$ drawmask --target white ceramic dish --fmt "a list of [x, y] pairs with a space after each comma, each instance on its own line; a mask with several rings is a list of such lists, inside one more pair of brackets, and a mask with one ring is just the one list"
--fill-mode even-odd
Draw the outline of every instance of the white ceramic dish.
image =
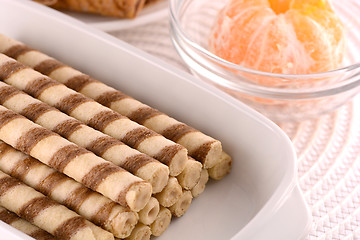
[[135, 19], [121, 19], [109, 17], [81, 13], [71, 12], [64, 12], [67, 14], [81, 21], [101, 30], [106, 31], [113, 31], [126, 29], [135, 27], [150, 23], [156, 21], [165, 17], [168, 15], [168, 0], [163, 0], [144, 8], [138, 15]]
[[[234, 160], [232, 173], [219, 182], [211, 182], [201, 196], [194, 200], [187, 213], [182, 217], [173, 221], [168, 229], [159, 239], [208, 239], [260, 240], [265, 239], [289, 240], [302, 238], [308, 231], [311, 221], [308, 209], [298, 187], [296, 177], [296, 157], [290, 141], [279, 127], [258, 113], [214, 87], [199, 80], [109, 35], [61, 13], [29, 1], [21, 0], [0, 0], [0, 32], [21, 41], [81, 70], [106, 83], [127, 93], [144, 102], [221, 140], [226, 151], [232, 155]], [[0, 235], [14, 235], [13, 239], [25, 239], [7, 226], [0, 225]]]

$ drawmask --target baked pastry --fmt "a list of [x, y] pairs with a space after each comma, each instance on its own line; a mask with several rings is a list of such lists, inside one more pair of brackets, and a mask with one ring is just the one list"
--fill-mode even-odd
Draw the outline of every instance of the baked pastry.
[[15, 148], [39, 160], [45, 164], [70, 177], [83, 184], [89, 188], [106, 196], [123, 206], [128, 207], [134, 211], [138, 211], [144, 207], [151, 196], [152, 192], [150, 183], [147, 182], [133, 175], [127, 171], [97, 156], [91, 152], [72, 143], [57, 134], [38, 125], [32, 122], [26, 118], [0, 105], [0, 139]]
[[152, 235], [156, 236], [160, 236], [166, 230], [170, 224], [171, 223], [172, 215], [169, 209], [162, 206], [160, 206], [160, 209], [158, 214], [155, 220], [152, 224], [150, 224]]
[[162, 206], [166, 207], [170, 207], [171, 205], [175, 204], [181, 196], [182, 192], [182, 188], [178, 181], [176, 177], [170, 177], [168, 183], [165, 187], [161, 192], [154, 195]]
[[129, 236], [132, 230], [138, 222], [138, 217], [136, 213], [127, 208], [123, 207], [100, 194], [89, 189], [72, 179], [58, 172], [37, 160], [23, 153], [0, 141], [0, 170], [16, 178], [52, 199], [74, 211], [85, 218], [112, 233], [117, 237], [122, 238]]
[[154, 222], [158, 214], [160, 209], [160, 205], [157, 199], [153, 197], [151, 197], [147, 204], [143, 209], [138, 212], [139, 218], [139, 222], [140, 222], [146, 225], [149, 225]]
[[169, 176], [169, 170], [167, 166], [151, 157], [136, 150], [126, 145], [119, 140], [111, 137], [101, 132], [94, 129], [39, 100], [32, 97], [3, 82], [0, 82], [0, 104], [26, 117], [36, 123], [60, 135], [74, 143], [85, 148], [99, 156], [121, 167], [135, 175], [147, 181], [152, 184], [153, 193], [159, 192], [166, 186]]
[[31, 49], [22, 43], [4, 36], [0, 36], [0, 50], [7, 55], [12, 57], [42, 73], [64, 84], [70, 88], [83, 94], [89, 97], [140, 124], [141, 124], [173, 141], [182, 145], [187, 148], [189, 155], [202, 163], [204, 168], [212, 168], [219, 160], [222, 150], [221, 142], [171, 117], [115, 89], [52, 58], [35, 50]]
[[0, 54], [0, 79], [9, 84], [43, 101], [69, 115], [102, 132], [120, 140], [126, 144], [160, 161], [169, 167], [170, 175], [175, 176], [179, 174], [183, 170], [188, 159], [186, 148], [167, 139], [161, 135], [137, 123], [130, 120], [126, 117], [73, 90], [68, 88], [64, 85], [12, 59], [3, 54]]
[[202, 168], [202, 164], [199, 162], [190, 157], [186, 164], [185, 168], [177, 177], [177, 179], [180, 185], [181, 185], [183, 189], [188, 190], [192, 189], [198, 182], [200, 178]]
[[52, 200], [16, 179], [0, 171], [0, 202], [1, 206], [15, 213], [19, 216], [25, 219], [31, 223], [60, 239], [79, 240], [87, 239], [88, 240], [113, 240], [114, 238], [112, 234], [96, 226], [79, 215], [56, 202]]
[[15, 214], [0, 206], [0, 220], [17, 229], [23, 232], [33, 238], [37, 240], [56, 240], [56, 238], [44, 230], [19, 217]]
[[207, 183], [209, 179], [209, 174], [207, 169], [202, 169], [199, 181], [198, 182], [191, 190], [191, 192], [194, 198], [199, 196], [205, 189]]
[[95, 14], [114, 17], [123, 18], [135, 18], [144, 6], [146, 0], [83, 0], [35, 0], [35, 1], [60, 10], [66, 10], [87, 13]]

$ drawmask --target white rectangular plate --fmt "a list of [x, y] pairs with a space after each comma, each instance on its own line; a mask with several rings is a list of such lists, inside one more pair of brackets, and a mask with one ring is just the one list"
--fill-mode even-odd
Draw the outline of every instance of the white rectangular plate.
[[[158, 109], [222, 141], [224, 149], [234, 158], [232, 173], [219, 182], [211, 181], [202, 195], [194, 200], [187, 213], [182, 217], [173, 221], [168, 229], [159, 239], [223, 239], [278, 239], [300, 239], [308, 229], [310, 219], [308, 210], [297, 185], [294, 149], [286, 135], [272, 122], [243, 104], [215, 88], [107, 34], [59, 12], [29, 1], [21, 0], [0, 0], [0, 32], [23, 42], [32, 47], [40, 50]], [[0, 225], [0, 232], [7, 233], [9, 228]]]

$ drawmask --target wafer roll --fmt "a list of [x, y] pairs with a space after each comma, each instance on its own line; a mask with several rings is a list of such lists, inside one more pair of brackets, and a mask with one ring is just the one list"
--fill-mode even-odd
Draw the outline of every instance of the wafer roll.
[[209, 169], [208, 168], [209, 177], [216, 180], [220, 180], [225, 176], [230, 173], [232, 165], [232, 159], [230, 155], [224, 152], [222, 152], [222, 154], [220, 158], [220, 162], [218, 163], [213, 167]]
[[[55, 236], [56, 238], [63, 239], [77, 239], [81, 240], [86, 239], [97, 239], [90, 225], [93, 225], [72, 211], [52, 200], [46, 197], [42, 194], [20, 182], [20, 181], [0, 171], [0, 205], [13, 212], [35, 225]], [[103, 235], [104, 239], [114, 239], [110, 233], [106, 234], [106, 231], [102, 230], [106, 235]]]
[[156, 218], [159, 212], [160, 208], [160, 206], [158, 201], [156, 198], [152, 197], [148, 202], [148, 203], [143, 209], [139, 211], [139, 222], [140, 222], [146, 225], [150, 225]]
[[147, 182], [135, 176], [123, 169], [97, 156], [91, 152], [74, 144], [54, 133], [34, 123], [22, 116], [0, 105], [0, 139], [15, 148], [35, 158], [74, 179], [95, 191], [101, 193], [116, 202], [137, 212], [144, 207], [152, 194], [151, 185]]
[[191, 189], [191, 192], [194, 198], [197, 197], [205, 190], [206, 184], [208, 181], [209, 177], [208, 170], [206, 169], [202, 169], [200, 179], [198, 183], [197, 183], [193, 189]]
[[19, 217], [15, 214], [0, 206], [0, 220], [17, 229], [33, 238], [37, 240], [56, 240], [56, 238], [44, 230]]
[[137, 214], [128, 209], [119, 205], [102, 195], [87, 188], [70, 178], [58, 172], [37, 160], [23, 153], [0, 141], [0, 170], [18, 179], [56, 201], [64, 205], [82, 216], [112, 233], [117, 237], [121, 238], [128, 237], [138, 220]]
[[181, 197], [182, 192], [182, 188], [175, 177], [170, 177], [168, 183], [165, 187], [161, 192], [154, 195], [162, 206], [166, 207], [170, 207], [171, 205], [175, 204], [177, 200]]
[[134, 229], [131, 234], [126, 240], [149, 240], [151, 236], [151, 231], [150, 227], [141, 223], [138, 223]]
[[95, 237], [95, 239], [104, 240], [111, 240], [115, 239], [113, 234], [109, 233], [111, 232], [106, 231], [90, 222], [87, 221], [88, 226], [90, 227]]
[[31, 67], [77, 91], [120, 113], [145, 126], [186, 147], [190, 155], [203, 164], [204, 168], [209, 168], [214, 166], [219, 160], [222, 149], [220, 141], [214, 139], [189, 126], [174, 119], [161, 112], [130, 97], [125, 94], [106, 85], [40, 52], [31, 49], [22, 43], [4, 36], [0, 36], [0, 51]]
[[120, 18], [132, 18], [136, 17], [139, 12], [144, 7], [145, 0], [110, 0], [106, 1], [96, 0], [58, 0], [53, 3], [48, 5], [60, 10], [67, 10], [86, 13], [96, 14]]
[[190, 206], [193, 198], [191, 191], [187, 190], [183, 190], [183, 191], [180, 197], [177, 202], [173, 205], [169, 207], [170, 212], [171, 210], [172, 215], [176, 217], [180, 217], [183, 216]]
[[119, 140], [104, 134], [89, 127], [81, 122], [38, 100], [18, 90], [14, 87], [0, 81], [0, 104], [24, 116], [38, 124], [57, 133], [78, 145], [84, 147], [107, 160], [110, 161], [137, 176], [151, 183], [154, 193], [160, 192], [164, 188], [167, 183], [169, 175], [169, 170], [167, 166], [145, 154], [141, 153], [134, 149], [124, 144]]
[[202, 169], [202, 164], [199, 162], [194, 160], [193, 158], [189, 157], [189, 159], [186, 164], [185, 168], [177, 177], [177, 179], [179, 183], [185, 190], [189, 190], [193, 188], [198, 182], [200, 178], [200, 174]]
[[157, 236], [159, 236], [164, 233], [166, 229], [167, 229], [171, 222], [172, 215], [169, 209], [161, 206], [158, 214], [155, 220], [150, 226], [152, 235]]
[[169, 166], [170, 175], [175, 176], [179, 174], [184, 168], [187, 160], [187, 151], [184, 147], [169, 140], [149, 129], [132, 121], [118, 113], [102, 105], [91, 99], [84, 96], [49, 78], [0, 53], [0, 79], [13, 86], [39, 99], [96, 129], [120, 140], [130, 146], [160, 161]]

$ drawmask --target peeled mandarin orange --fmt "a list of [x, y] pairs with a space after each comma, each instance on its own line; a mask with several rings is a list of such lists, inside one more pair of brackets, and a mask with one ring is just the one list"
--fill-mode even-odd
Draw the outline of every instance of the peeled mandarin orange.
[[209, 42], [209, 49], [219, 57], [242, 66], [266, 72], [289, 74], [305, 74], [328, 71], [338, 68], [342, 62], [344, 51], [345, 34], [343, 25], [326, 0], [230, 0], [226, 6], [220, 11], [211, 32]]

